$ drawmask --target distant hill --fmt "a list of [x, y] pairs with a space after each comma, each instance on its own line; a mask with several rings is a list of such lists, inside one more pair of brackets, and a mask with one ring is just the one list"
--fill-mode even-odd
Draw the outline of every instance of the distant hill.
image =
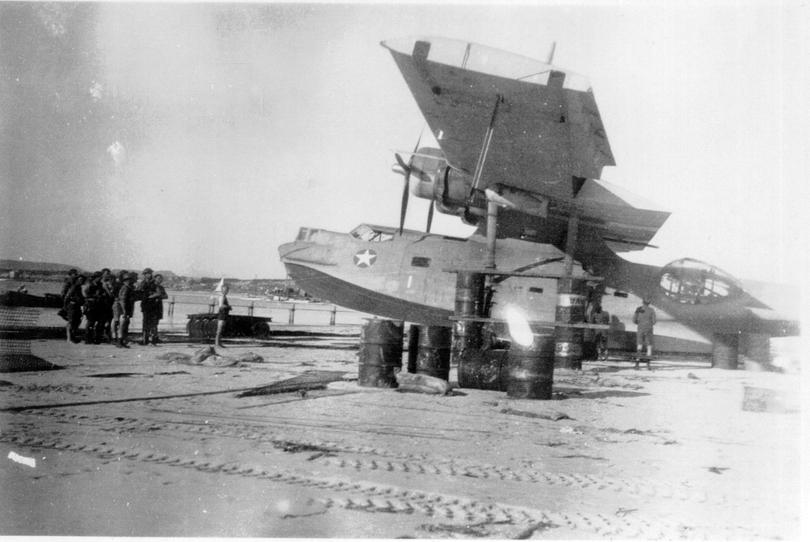
[[23, 260], [0, 259], [0, 271], [16, 271], [21, 270], [35, 272], [60, 273], [65, 273], [73, 267], [81, 271], [79, 267], [72, 265], [44, 262], [34, 262]]

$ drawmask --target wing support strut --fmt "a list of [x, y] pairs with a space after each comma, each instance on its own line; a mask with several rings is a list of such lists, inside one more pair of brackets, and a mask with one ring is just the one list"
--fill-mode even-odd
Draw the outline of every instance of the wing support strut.
[[473, 193], [479, 189], [480, 181], [492, 138], [500, 104], [503, 103], [504, 99], [502, 95], [497, 94], [489, 125], [486, 132], [481, 150], [478, 159], [473, 177], [472, 190]]

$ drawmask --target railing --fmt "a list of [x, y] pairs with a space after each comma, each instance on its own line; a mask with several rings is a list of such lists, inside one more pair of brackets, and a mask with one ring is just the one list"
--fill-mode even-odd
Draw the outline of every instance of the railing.
[[[296, 325], [296, 313], [329, 313], [328, 326], [345, 325], [354, 325], [358, 323], [357, 318], [358, 312], [339, 308], [336, 304], [328, 305], [293, 302], [278, 302], [271, 305], [264, 305], [258, 307], [263, 313], [286, 311], [287, 315], [287, 325]], [[187, 307], [206, 307], [208, 314], [214, 314], [217, 304], [213, 301], [186, 301], [178, 302], [175, 295], [169, 297], [167, 304], [167, 317], [171, 319], [175, 314], [176, 305], [181, 304]], [[236, 303], [231, 303], [232, 308], [236, 311], [245, 308], [248, 316], [254, 316], [257, 306], [252, 300], [248, 305]], [[338, 313], [355, 316], [347, 319], [351, 321], [338, 324]], [[310, 321], [302, 325], [325, 325]], [[276, 319], [277, 324], [282, 323]], [[191, 313], [194, 311], [185, 311]]]

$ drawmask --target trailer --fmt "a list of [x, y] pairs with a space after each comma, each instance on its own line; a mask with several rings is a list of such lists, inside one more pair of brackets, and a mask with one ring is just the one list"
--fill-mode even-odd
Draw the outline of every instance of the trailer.
[[[228, 315], [227, 322], [223, 335], [224, 338], [235, 337], [245, 337], [264, 338], [269, 337], [271, 333], [269, 323], [273, 319], [269, 317], [259, 317], [243, 315]], [[187, 332], [191, 339], [212, 339], [216, 336], [217, 324], [217, 313], [198, 313], [188, 315]]]

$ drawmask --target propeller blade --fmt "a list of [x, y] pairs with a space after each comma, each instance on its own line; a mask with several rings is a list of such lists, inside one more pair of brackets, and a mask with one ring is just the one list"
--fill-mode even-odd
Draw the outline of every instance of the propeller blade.
[[405, 163], [405, 162], [399, 153], [395, 153], [395, 157], [398, 164], [405, 172], [409, 172], [410, 170], [410, 165]]
[[426, 229], [426, 233], [430, 233], [431, 229], [432, 222], [434, 210], [434, 202], [432, 201], [431, 200], [428, 213]]
[[[399, 235], [403, 235], [409, 196], [409, 181], [412, 168], [411, 166], [412, 158], [407, 165], [399, 154], [400, 153], [395, 153], [395, 157], [398, 163], [406, 173], [404, 177], [403, 191], [402, 196], [401, 205], [400, 222]], [[413, 153], [417, 152], [424, 130], [424, 126], [417, 140]]]
[[410, 169], [408, 169], [404, 179], [402, 197], [401, 203], [400, 224], [399, 232], [400, 236], [403, 234], [404, 228], [404, 224], [407, 211], [408, 202], [409, 196], [409, 187]]

